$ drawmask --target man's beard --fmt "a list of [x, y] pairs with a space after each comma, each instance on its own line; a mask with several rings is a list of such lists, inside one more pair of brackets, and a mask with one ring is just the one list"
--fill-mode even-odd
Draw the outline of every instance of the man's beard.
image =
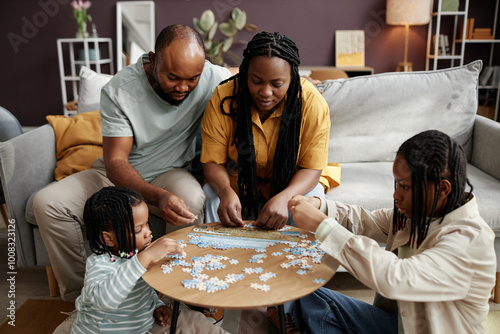
[[164, 92], [157, 79], [156, 70], [153, 70], [152, 80], [153, 80], [152, 86], [156, 93], [165, 101], [170, 104], [174, 106], [177, 106], [181, 104], [188, 97], [190, 93], [187, 93], [183, 99], [182, 100], [178, 100], [174, 99], [168, 94]]

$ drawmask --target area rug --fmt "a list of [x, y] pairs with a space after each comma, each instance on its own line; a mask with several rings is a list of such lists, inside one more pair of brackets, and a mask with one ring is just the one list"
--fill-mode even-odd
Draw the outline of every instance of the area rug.
[[[75, 309], [74, 302], [67, 302], [56, 300], [40, 300], [28, 299], [20, 308], [16, 310], [15, 327], [8, 324], [11, 319], [6, 319], [0, 326], [0, 333], [5, 334], [26, 334], [30, 333], [45, 334], [51, 334], [68, 316], [67, 314]], [[268, 323], [264, 307], [264, 309], [248, 310], [227, 310], [223, 326], [227, 330], [231, 333], [249, 334], [274, 333], [278, 331], [272, 325]], [[485, 331], [486, 334], [500, 333], [500, 310], [491, 310], [488, 315]]]
[[69, 316], [66, 314], [72, 311], [76, 308], [74, 302], [67, 302], [59, 300], [42, 300], [28, 299], [15, 311], [15, 327], [8, 323], [12, 320], [8, 318], [0, 325], [0, 333], [5, 334], [25, 334], [29, 333], [46, 334], [51, 334], [57, 327], [61, 323]]
[[485, 326], [485, 334], [493, 334], [500, 333], [500, 310], [490, 310], [488, 314]]

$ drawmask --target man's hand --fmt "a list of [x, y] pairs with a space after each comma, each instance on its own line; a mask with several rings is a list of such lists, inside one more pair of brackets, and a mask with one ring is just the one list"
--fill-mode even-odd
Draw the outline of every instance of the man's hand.
[[162, 195], [158, 203], [158, 207], [161, 211], [162, 218], [168, 223], [176, 226], [180, 226], [188, 224], [193, 223], [197, 217], [197, 216], [190, 212], [182, 198], [172, 193], [165, 191]]
[[176, 226], [180, 226], [193, 223], [197, 216], [191, 213], [181, 198], [159, 187], [153, 185], [145, 181], [139, 173], [128, 161], [129, 156], [133, 143], [133, 137], [103, 137], [103, 154], [107, 175], [112, 182], [116, 185], [133, 189], [142, 195], [147, 203], [156, 207], [161, 211], [161, 215], [164, 220], [169, 223]]
[[287, 205], [289, 198], [285, 195], [281, 194], [277, 194], [268, 201], [267, 202], [262, 209], [254, 224], [259, 227], [263, 229], [272, 229], [276, 230], [281, 228], [285, 226], [288, 220], [288, 210]]
[[226, 226], [243, 226], [244, 224], [241, 213], [242, 210], [241, 203], [238, 196], [231, 187], [227, 187], [220, 198], [220, 203], [218, 208], [217, 213], [222, 224]]
[[172, 310], [170, 307], [166, 306], [159, 306], [154, 312], [154, 316], [160, 323], [162, 327], [164, 327], [168, 326], [171, 322]]
[[315, 232], [317, 228], [321, 223], [325, 219], [329, 217], [324, 214], [319, 209], [321, 202], [318, 198], [301, 196], [297, 195], [292, 198], [288, 203], [288, 207], [297, 226], [303, 229], [308, 231]]

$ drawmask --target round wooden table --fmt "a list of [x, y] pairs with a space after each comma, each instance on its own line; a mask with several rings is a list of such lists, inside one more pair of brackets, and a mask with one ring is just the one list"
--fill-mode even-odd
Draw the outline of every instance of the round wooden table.
[[[162, 265], [170, 263], [171, 259], [167, 258], [152, 265], [142, 277], [148, 284], [161, 293], [178, 302], [183, 302], [190, 305], [209, 308], [238, 309], [250, 309], [262, 307], [279, 305], [296, 300], [315, 291], [331, 279], [335, 271], [323, 264], [313, 262], [311, 258], [307, 258], [307, 263], [313, 266], [304, 275], [298, 274], [301, 266], [280, 267], [281, 262], [288, 263], [294, 259], [285, 257], [291, 255], [287, 250], [297, 245], [292, 240], [292, 244], [280, 243], [266, 247], [265, 252], [258, 252], [254, 249], [230, 248], [223, 250], [210, 247], [204, 248], [194, 244], [188, 244], [190, 239], [188, 235], [198, 226], [190, 226], [170, 233], [162, 237], [181, 240], [188, 245], [184, 249], [187, 255], [184, 261], [193, 264], [192, 257], [202, 257], [208, 254], [215, 256], [219, 255], [237, 260], [238, 264], [232, 264], [227, 260], [221, 261], [226, 268], [215, 270], [204, 270], [203, 274], [223, 280], [229, 274], [243, 274], [244, 278], [230, 284], [228, 288], [210, 293], [206, 291], [200, 291], [194, 288], [189, 289], [183, 286], [182, 281], [192, 279], [191, 274], [182, 270], [183, 266], [179, 265], [173, 266], [171, 273], [163, 273]], [[291, 238], [300, 244], [306, 241], [316, 241], [312, 233], [292, 227], [284, 233], [291, 231], [300, 231], [301, 237]], [[278, 231], [269, 231], [259, 230], [256, 241], [262, 240], [259, 235], [272, 240]], [[249, 262], [252, 256], [264, 254], [263, 263], [253, 263]], [[266, 292], [251, 287], [253, 283], [270, 286], [270, 290]], [[276, 276], [262, 282], [258, 277], [266, 273], [274, 273]], [[244, 268], [262, 268], [262, 272], [248, 274], [244, 272]], [[175, 326], [178, 304], [174, 306], [174, 315], [171, 326]], [[206, 227], [224, 227], [219, 223], [198, 225]], [[296, 254], [295, 259], [301, 258]], [[278, 251], [281, 255], [275, 256]], [[249, 229], [245, 227], [236, 229]]]

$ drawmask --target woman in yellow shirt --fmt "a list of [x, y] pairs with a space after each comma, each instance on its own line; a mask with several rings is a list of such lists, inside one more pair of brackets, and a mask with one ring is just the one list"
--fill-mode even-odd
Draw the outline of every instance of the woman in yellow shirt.
[[270, 229], [278, 229], [284, 226], [289, 218], [287, 203], [296, 194], [324, 197], [325, 188], [319, 182], [320, 176], [327, 165], [330, 118], [328, 105], [317, 89], [305, 79], [300, 77], [298, 67], [300, 63], [299, 51], [295, 43], [286, 36], [278, 33], [261, 32], [254, 36], [243, 53], [244, 57], [238, 74], [221, 83], [214, 92], [206, 108], [202, 124], [202, 150], [200, 160], [203, 164], [204, 175], [208, 183], [203, 187], [207, 196], [206, 222], [219, 221], [228, 226], [242, 226], [244, 219], [255, 219], [255, 225]]

